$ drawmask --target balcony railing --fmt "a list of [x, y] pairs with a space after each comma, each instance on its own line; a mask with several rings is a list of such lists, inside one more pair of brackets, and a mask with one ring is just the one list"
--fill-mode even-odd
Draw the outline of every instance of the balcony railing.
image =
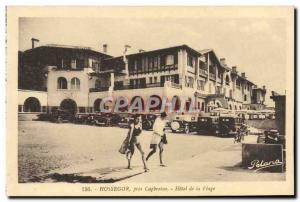
[[201, 69], [199, 69], [199, 75], [207, 76], [208, 72], [207, 74], [207, 70]]
[[209, 73], [209, 79], [214, 80], [216, 80], [216, 74], [212, 73]]
[[103, 87], [99, 88], [90, 88], [89, 91], [92, 92], [102, 92], [110, 90], [109, 89], [109, 87]]
[[[169, 87], [174, 88], [181, 89], [181, 85], [179, 84], [166, 81], [165, 84], [161, 83], [155, 83], [140, 85], [130, 85], [116, 86], [115, 85], [114, 90], [120, 90], [137, 89], [151, 88], [160, 87], [164, 87], [165, 85]], [[109, 87], [104, 87], [100, 88], [90, 88], [90, 92], [101, 92], [108, 91]]]
[[174, 64], [170, 65], [162, 65], [158, 67], [159, 66], [153, 67], [149, 67], [146, 69], [147, 68], [138, 67], [138, 69], [130, 68], [129, 69], [129, 75], [142, 74], [150, 73], [155, 72], [161, 72], [177, 70], [178, 68], [178, 64]]

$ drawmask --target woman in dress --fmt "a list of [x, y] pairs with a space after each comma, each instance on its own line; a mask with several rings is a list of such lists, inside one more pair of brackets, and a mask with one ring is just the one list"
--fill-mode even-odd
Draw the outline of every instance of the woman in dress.
[[144, 152], [142, 149], [140, 141], [140, 135], [142, 131], [142, 125], [141, 116], [135, 115], [134, 118], [133, 122], [130, 124], [129, 129], [129, 139], [128, 150], [126, 154], [128, 161], [128, 169], [131, 169], [131, 160], [135, 150], [135, 145], [140, 152], [142, 157], [142, 161], [144, 166], [145, 171], [149, 170], [148, 169], [146, 165], [145, 159], [144, 156]]

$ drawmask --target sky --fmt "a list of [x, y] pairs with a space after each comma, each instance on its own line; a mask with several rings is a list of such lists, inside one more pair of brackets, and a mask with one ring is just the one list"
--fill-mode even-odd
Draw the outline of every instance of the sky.
[[86, 46], [102, 52], [102, 44], [108, 44], [108, 54], [115, 56], [121, 56], [124, 49], [124, 45], [127, 44], [131, 46], [130, 53], [138, 52], [139, 49], [150, 50], [185, 44], [197, 50], [206, 49], [213, 49], [219, 58], [226, 58], [226, 63], [230, 66], [237, 66], [238, 72], [246, 72], [247, 78], [259, 86], [265, 85], [267, 89], [266, 104], [270, 106], [274, 106], [274, 102], [270, 99], [271, 91], [275, 91], [282, 94], [285, 94], [286, 72], [286, 46], [287, 40], [286, 23], [283, 19], [275, 18], [270, 19], [266, 18], [238, 18], [234, 19], [226, 18], [187, 18], [183, 19], [169, 18], [133, 19], [99, 18], [19, 18], [19, 50], [23, 51], [31, 48], [31, 38], [36, 38], [40, 40], [37, 46], [48, 44], [54, 44], [80, 46]]

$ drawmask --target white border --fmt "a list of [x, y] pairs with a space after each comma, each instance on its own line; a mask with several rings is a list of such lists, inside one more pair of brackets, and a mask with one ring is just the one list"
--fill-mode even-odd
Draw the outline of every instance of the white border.
[[[125, 2], [120, 0], [100, 1], [87, 0], [83, 1], [75, 0], [45, 0], [41, 1], [35, 0], [5, 0], [0, 2], [0, 11], [1, 15], [0, 24], [0, 45], [1, 43], [0, 52], [0, 91], [2, 95], [0, 102], [0, 129], [1, 133], [0, 146], [1, 150], [0, 151], [0, 162], [6, 162], [5, 151], [6, 144], [5, 137], [5, 94], [5, 51], [5, 6], [8, 5], [293, 5], [299, 9], [300, 1], [294, 0], [284, 0], [286, 1], [278, 0], [267, 1], [257, 0], [252, 0], [242, 1], [234, 0], [226, 1], [217, 0], [213, 1], [209, 0], [204, 0], [196, 4], [194, 1], [190, 0], [181, 1], [177, 0], [173, 1], [151, 0], [146, 1], [144, 0], [127, 1]], [[1, 178], [0, 183], [0, 201], [6, 201], [10, 200], [6, 197], [5, 188], [5, 177], [6, 167], [4, 163], [1, 163], [0, 170], [0, 174]], [[45, 200], [47, 201], [51, 199], [39, 199], [34, 201], [40, 201]], [[84, 201], [87, 199], [80, 199], [76, 201]], [[297, 20], [297, 27], [299, 27], [299, 20]], [[299, 51], [295, 57], [299, 58]], [[299, 141], [298, 137], [298, 141], [295, 145], [298, 145]], [[299, 156], [298, 155], [297, 163], [299, 160]], [[298, 119], [297, 126], [300, 121]], [[297, 92], [299, 96], [299, 89]], [[63, 201], [60, 199], [56, 201]], [[101, 199], [106, 201], [107, 199]], [[297, 78], [299, 75], [297, 73]], [[124, 201], [129, 201], [130, 199]], [[298, 13], [299, 16], [299, 10]]]

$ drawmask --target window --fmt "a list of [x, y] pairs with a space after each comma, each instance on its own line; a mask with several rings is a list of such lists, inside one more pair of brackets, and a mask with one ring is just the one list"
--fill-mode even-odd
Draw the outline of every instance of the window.
[[63, 77], [59, 77], [57, 81], [57, 89], [67, 89], [67, 82], [66, 78]]
[[247, 95], [244, 95], [244, 101], [247, 101]]
[[75, 77], [71, 79], [71, 88], [72, 90], [76, 90], [80, 89], [80, 80], [77, 78]]
[[218, 74], [217, 74], [219, 79], [221, 79], [221, 77], [222, 75], [220, 70], [218, 70]]
[[152, 84], [153, 82], [153, 78], [151, 76], [149, 79], [149, 83]]
[[149, 69], [152, 69], [153, 67], [153, 58], [149, 58], [148, 63], [149, 61]]
[[146, 58], [142, 58], [142, 68], [140, 69], [143, 73], [145, 71], [147, 63]]
[[173, 65], [174, 63], [174, 55], [167, 55], [166, 60], [166, 65]]
[[205, 110], [205, 106], [204, 102], [202, 102], [201, 107], [201, 111], [204, 111]]
[[195, 67], [196, 66], [196, 62], [195, 58], [189, 55], [187, 57], [187, 65], [191, 67]]
[[71, 61], [71, 69], [76, 69], [76, 61], [77, 60], [73, 59]]
[[220, 86], [216, 86], [216, 94], [221, 94], [222, 88]]
[[[76, 61], [76, 65], [77, 69], [83, 69], [84, 67], [84, 60], [82, 59], [77, 59]], [[99, 66], [99, 71], [100, 69], [100, 64]], [[97, 69], [96, 68], [96, 70], [97, 70]]]
[[154, 79], [154, 83], [157, 83], [157, 77], [155, 75]]
[[204, 91], [204, 89], [205, 81], [201, 80], [198, 80], [197, 83], [197, 89], [200, 90]]
[[[94, 70], [99, 72], [100, 70], [100, 63], [95, 61], [92, 61], [92, 69], [94, 69]], [[77, 66], [78, 68], [78, 65]]]
[[61, 63], [62, 61], [62, 68], [65, 69], [69, 69], [70, 68], [71, 60], [69, 59], [62, 59]]
[[136, 59], [134, 62], [134, 71], [137, 71], [138, 67], [138, 61]]
[[194, 84], [194, 78], [189, 76], [185, 76], [185, 86], [188, 87], [193, 88]]
[[98, 89], [101, 87], [101, 83], [100, 79], [96, 79], [95, 84], [95, 88]]
[[239, 90], [240, 88], [240, 81], [238, 80], [236, 80], [236, 86]]
[[230, 79], [229, 81], [229, 76], [227, 74], [225, 81], [226, 79], [226, 85], [229, 85]]
[[153, 67], [156, 67], [154, 68], [158, 67], [158, 57], [154, 57], [153, 61], [154, 59], [153, 63]]

